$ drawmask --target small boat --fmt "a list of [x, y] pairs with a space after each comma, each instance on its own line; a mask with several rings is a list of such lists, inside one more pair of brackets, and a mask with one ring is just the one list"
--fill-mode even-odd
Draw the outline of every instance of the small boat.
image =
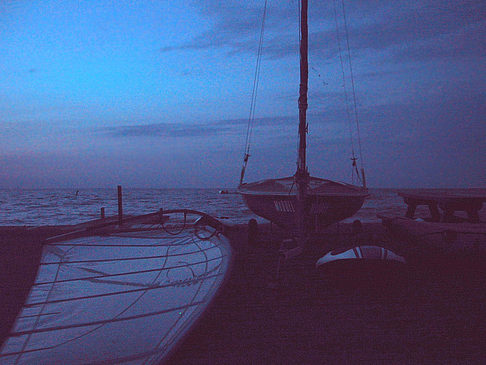
[[[254, 101], [252, 101], [247, 137], [247, 141], [238, 190], [250, 210], [256, 214], [290, 231], [299, 232], [299, 237], [304, 237], [307, 232], [316, 231], [353, 215], [360, 209], [368, 195], [363, 168], [361, 168], [361, 177], [358, 171], [356, 161], [353, 150], [353, 171], [363, 183], [361, 187], [310, 176], [306, 162], [306, 145], [307, 123], [306, 119], [308, 80], [308, 31], [307, 16], [308, 0], [302, 0], [301, 4], [300, 19], [300, 86], [298, 103], [299, 107], [299, 144], [297, 160], [297, 170], [294, 176], [266, 180], [250, 183], [243, 182], [249, 156], [249, 143], [251, 127], [251, 118], [254, 111]], [[260, 37], [259, 56], [261, 58], [262, 40]], [[260, 62], [258, 59], [256, 76], [258, 74]], [[264, 15], [261, 34], [263, 35]]]
[[166, 359], [206, 309], [225, 280], [231, 263], [232, 250], [219, 222], [206, 214], [188, 210], [172, 210], [126, 219], [123, 226], [97, 221], [95, 227], [89, 225], [74, 232], [47, 240], [44, 245], [37, 277], [8, 337], [0, 350], [0, 364], [70, 364], [105, 363], [157, 364]]
[[405, 264], [406, 260], [402, 256], [398, 255], [392, 251], [383, 247], [377, 246], [364, 245], [348, 249], [336, 249], [329, 252], [318, 260], [316, 263], [316, 268], [329, 263], [344, 260], [362, 260], [379, 262], [377, 261], [385, 261], [396, 262]]
[[406, 264], [405, 258], [384, 247], [371, 245], [363, 245], [351, 248], [345, 248], [332, 250], [316, 261], [316, 273], [319, 277], [325, 291], [330, 287], [338, 287], [342, 290], [351, 290], [364, 291], [376, 297], [386, 296], [392, 292], [401, 291], [409, 285], [409, 268]]

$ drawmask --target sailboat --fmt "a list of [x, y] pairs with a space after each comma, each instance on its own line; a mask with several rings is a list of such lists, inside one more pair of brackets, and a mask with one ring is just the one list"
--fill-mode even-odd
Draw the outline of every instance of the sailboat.
[[[307, 105], [308, 75], [308, 23], [307, 18], [308, 0], [301, 0], [300, 34], [300, 86], [298, 103], [299, 111], [299, 144], [297, 162], [297, 170], [294, 176], [266, 180], [249, 183], [243, 183], [244, 175], [249, 156], [248, 149], [245, 153], [238, 191], [242, 196], [249, 209], [257, 215], [291, 231], [297, 231], [302, 238], [309, 232], [314, 232], [353, 215], [360, 209], [368, 195], [363, 168], [361, 170], [361, 176], [362, 186], [358, 186], [310, 176], [306, 160], [306, 145], [307, 123], [306, 119]], [[355, 167], [356, 158], [352, 162]]]

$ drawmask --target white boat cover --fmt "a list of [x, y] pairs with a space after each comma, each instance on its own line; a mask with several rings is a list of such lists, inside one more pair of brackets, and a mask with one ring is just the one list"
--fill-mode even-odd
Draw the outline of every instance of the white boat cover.
[[108, 363], [151, 364], [160, 362], [188, 330], [207, 307], [229, 271], [231, 252], [228, 240], [220, 235], [207, 240], [202, 240], [195, 236], [193, 231], [187, 229], [175, 237], [161, 230], [124, 233], [80, 238], [45, 245], [35, 283], [9, 337], [4, 343], [0, 353], [0, 364], [63, 364]]
[[316, 263], [316, 267], [332, 262], [340, 260], [369, 260], [392, 261], [403, 263], [406, 262], [404, 258], [396, 254], [392, 251], [383, 247], [375, 246], [359, 246], [349, 249], [337, 249], [329, 252], [318, 260]]

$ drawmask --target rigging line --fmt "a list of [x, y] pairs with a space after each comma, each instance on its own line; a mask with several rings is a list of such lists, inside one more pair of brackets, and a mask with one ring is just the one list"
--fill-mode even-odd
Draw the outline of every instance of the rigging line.
[[[156, 350], [152, 350], [141, 353], [135, 355], [113, 359], [103, 360], [100, 364], [118, 364], [124, 362], [130, 361], [131, 360], [135, 360], [149, 356], [155, 353], [161, 352], [161, 350], [157, 349]], [[14, 355], [30, 353], [54, 349], [57, 345], [53, 346], [49, 346], [38, 348], [26, 350], [22, 352], [18, 352], [2, 353], [0, 354], [0, 358]]]
[[[187, 312], [188, 306], [185, 309], [179, 312], [180, 315], [176, 321], [172, 325], [168, 331], [167, 330], [164, 336], [163, 336], [155, 347], [155, 348], [159, 348], [163, 342], [174, 328], [176, 327], [178, 323]], [[204, 282], [200, 282], [195, 294], [194, 294], [190, 303], [191, 304], [195, 301], [201, 290], [203, 283]], [[198, 243], [195, 243], [204, 255], [206, 259], [205, 272], [208, 272], [208, 259], [207, 254], [201, 247]], [[176, 334], [172, 335], [172, 341], [171, 343], [175, 340], [176, 336], [179, 332], [183, 330], [184, 322], [179, 329], [179, 331], [176, 331]], [[166, 350], [169, 345], [167, 342], [164, 346]], [[146, 359], [143, 364], [145, 365], [149, 359]], [[204, 297], [202, 301], [205, 301], [206, 297]], [[194, 272], [193, 275], [194, 277]], [[186, 324], [187, 326], [187, 321]]]
[[[142, 231], [118, 232], [120, 233], [110, 233], [108, 237], [115, 237], [130, 238], [141, 239], [148, 240], [146, 239], [167, 240], [174, 240], [174, 237], [165, 235], [162, 231], [162, 227], [158, 227], [154, 228], [150, 228], [150, 234], [145, 235], [144, 233], [146, 229], [142, 227]], [[185, 237], [182, 234], [181, 237]], [[189, 235], [185, 236], [189, 238]]]
[[239, 185], [243, 184], [244, 176], [248, 161], [250, 148], [250, 144], [253, 126], [254, 116], [255, 112], [256, 98], [259, 81], [260, 70], [263, 40], [265, 20], [266, 16], [267, 4], [267, 0], [265, 0], [263, 16], [262, 21], [262, 26], [260, 36], [259, 45], [257, 53], [257, 61], [255, 71], [253, 87], [250, 108], [250, 112], [247, 129], [247, 133], [245, 145], [245, 151], [244, 156], [243, 163], [240, 175], [240, 180]]
[[258, 89], [260, 78], [261, 64], [261, 60], [263, 48], [264, 26], [266, 14], [266, 7], [265, 7], [262, 24], [262, 27], [260, 36], [258, 53], [256, 71], [254, 83], [254, 93], [252, 93], [252, 106], [250, 110], [250, 120], [249, 120], [251, 124], [249, 132], [248, 141], [247, 152], [249, 155], [251, 137], [253, 128], [257, 97]]
[[[105, 326], [108, 323], [104, 323], [79, 335], [57, 344], [51, 348], [55, 348], [77, 340], [90, 334]], [[123, 314], [125, 313], [135, 305], [148, 291], [143, 291], [133, 302], [112, 318], [113, 319], [119, 318]], [[164, 269], [168, 261], [168, 257], [166, 257], [162, 266], [159, 271], [159, 273], [156, 278], [152, 280], [152, 285], [154, 284]], [[171, 249], [167, 248], [167, 253]]]
[[263, 44], [264, 31], [265, 27], [265, 23], [267, 8], [267, 0], [265, 0], [263, 13], [262, 18], [262, 24], [260, 33], [259, 42], [257, 53], [257, 59], [255, 69], [253, 85], [251, 99], [249, 117], [248, 121], [246, 139], [245, 143], [244, 164], [240, 184], [241, 184], [249, 155], [251, 138], [255, 113], [258, 88], [259, 84], [261, 60]]
[[[203, 264], [214, 261], [221, 260], [225, 255], [216, 257], [207, 260], [194, 262], [181, 265], [172, 266], [167, 268], [160, 267], [153, 269], [149, 269], [136, 271], [132, 271], [113, 274], [108, 274], [68, 279], [59, 280], [47, 282], [43, 282], [35, 283], [32, 287], [40, 286], [48, 284], [55, 284], [71, 282], [80, 281], [87, 281], [106, 278], [110, 277], [125, 276], [141, 274], [154, 272], [162, 270], [168, 270], [188, 267]], [[167, 260], [169, 257], [164, 258]]]
[[[196, 251], [177, 253], [169, 255], [158, 255], [150, 256], [130, 257], [114, 258], [98, 259], [77, 260], [69, 261], [59, 261], [40, 263], [39, 266], [54, 265], [68, 265], [72, 264], [95, 263], [109, 262], [126, 261], [134, 261], [141, 260], [154, 259], [168, 257], [174, 257], [195, 254], [200, 253], [197, 249]], [[211, 250], [217, 247], [210, 247], [203, 250]]]
[[[203, 300], [206, 304], [211, 302], [211, 298], [210, 297], [207, 301], [206, 298], [211, 295], [209, 294], [212, 293], [216, 293], [218, 289], [217, 285], [221, 285], [221, 282], [218, 284], [217, 280], [214, 280], [211, 285], [211, 286], [206, 292], [204, 296]], [[163, 348], [165, 352], [170, 345], [171, 345], [184, 329], [185, 326], [186, 328], [189, 324], [189, 320], [182, 324], [182, 325], [172, 337], [171, 342], [165, 344]], [[223, 270], [223, 262], [221, 262], [218, 266], [219, 269], [220, 267], [222, 272]], [[194, 316], [194, 312], [189, 314], [190, 316]], [[214, 271], [214, 269], [212, 269], [208, 271]], [[226, 257], [228, 255], [222, 255]], [[207, 266], [205, 270], [208, 270]], [[224, 276], [223, 279], [221, 280], [224, 280]], [[197, 311], [197, 309], [194, 310]], [[209, 258], [208, 261], [209, 263]], [[226, 265], [228, 264], [227, 262]], [[202, 282], [201, 285], [202, 287]]]
[[52, 315], [61, 314], [61, 312], [57, 311], [59, 312], [54, 312], [38, 314], [28, 315], [20, 315], [16, 318], [18, 319], [20, 319], [35, 318], [41, 316], [48, 316]]
[[349, 42], [349, 35], [344, 0], [341, 0], [343, 11], [343, 15], [345, 30], [347, 49], [349, 61], [350, 75], [351, 79], [353, 99], [354, 107], [354, 111], [356, 123], [358, 138], [359, 151], [361, 162], [361, 168], [364, 169], [364, 163], [362, 155], [361, 139], [360, 136], [359, 121], [357, 109], [357, 105], [355, 87], [351, 57], [350, 47]]
[[152, 316], [156, 316], [167, 313], [184, 309], [184, 308], [196, 306], [205, 303], [202, 301], [194, 302], [189, 305], [180, 306], [158, 311], [133, 315], [125, 317], [105, 320], [97, 320], [89, 322], [83, 323], [76, 323], [69, 325], [61, 325], [50, 327], [44, 328], [40, 328], [36, 330], [28, 330], [11, 333], [12, 337], [18, 337], [29, 334], [43, 333], [48, 332], [55, 331], [64, 330], [83, 327], [94, 326], [99, 324], [120, 322], [149, 317]]
[[[111, 247], [126, 248], [143, 247], [147, 248], [162, 247], [175, 247], [184, 246], [186, 243], [172, 244], [74, 244], [70, 243], [54, 244], [49, 244], [49, 243], [44, 246], [66, 247], [66, 246], [85, 247]], [[136, 236], [127, 236], [130, 238], [141, 238]], [[189, 241], [189, 239], [186, 240]]]
[[[161, 247], [178, 247], [186, 245], [190, 241], [192, 237], [188, 235], [183, 239], [177, 241], [177, 244], [160, 244], [156, 243], [140, 244], [113, 244], [91, 243], [79, 243], [79, 244], [71, 242], [72, 243], [47, 243], [43, 246], [58, 247], [69, 247], [73, 246], [78, 247], [116, 247], [125, 248], [142, 247], [146, 248]], [[156, 238], [152, 236], [148, 237], [136, 236], [122, 235], [110, 234], [110, 237], [114, 237], [142, 239], [160, 240], [165, 239], [169, 239], [174, 241], [174, 237], [158, 237]]]
[[[336, 33], [338, 44], [339, 56], [342, 74], [344, 95], [345, 97], [345, 108], [347, 117], [347, 121], [350, 140], [352, 152], [352, 160], [354, 164], [356, 160], [355, 155], [354, 144], [352, 130], [351, 124], [352, 126], [351, 115], [349, 105], [349, 99], [346, 82], [345, 71], [344, 63], [342, 55], [341, 40], [338, 23], [337, 4], [337, 0], [334, 0], [334, 11], [335, 19]], [[352, 167], [352, 174], [351, 178], [354, 183], [354, 165]], [[359, 182], [359, 174], [357, 174], [358, 180]]]
[[[31, 340], [32, 334], [28, 333], [27, 337], [23, 343], [21, 348], [20, 353], [16, 358], [14, 364], [17, 365], [21, 359], [23, 351], [27, 348], [27, 346]], [[41, 304], [40, 312], [37, 314], [42, 314], [46, 308], [48, 302], [50, 297], [54, 290], [55, 284], [51, 284], [47, 293], [46, 300]], [[55, 281], [59, 277], [61, 269], [61, 265], [63, 260], [74, 247], [69, 248], [71, 249], [66, 250], [60, 258], [56, 271], [54, 279]], [[40, 323], [41, 317], [37, 316], [32, 328], [35, 330]], [[27, 308], [28, 306], [24, 304], [23, 308]]]
[[[178, 282], [169, 283], [167, 284], [155, 285], [151, 287], [147, 287], [120, 291], [89, 295], [77, 297], [63, 298], [51, 300], [50, 301], [38, 302], [29, 303], [25, 304], [23, 308], [32, 308], [40, 305], [44, 306], [49, 304], [55, 304], [67, 302], [72, 302], [82, 300], [93, 299], [105, 297], [136, 293], [138, 292], [156, 290], [164, 289], [178, 286], [190, 283], [196, 283], [202, 281], [208, 280], [223, 275], [222, 271], [212, 274], [215, 270], [202, 274], [194, 278]], [[12, 333], [14, 336], [17, 332]], [[221, 267], [217, 267], [218, 270]]]

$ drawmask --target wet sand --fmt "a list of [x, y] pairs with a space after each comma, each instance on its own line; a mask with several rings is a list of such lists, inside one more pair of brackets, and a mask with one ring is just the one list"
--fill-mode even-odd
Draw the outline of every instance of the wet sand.
[[[308, 252], [281, 265], [280, 274], [277, 279], [279, 239], [283, 234], [267, 225], [260, 226], [258, 242], [249, 244], [246, 224], [232, 227], [225, 231], [235, 250], [235, 261], [227, 283], [204, 316], [171, 356], [167, 363], [344, 363], [348, 362], [381, 363], [480, 363], [486, 360], [486, 266], [482, 261], [429, 260], [424, 257], [404, 267], [367, 268], [362, 266], [330, 265], [325, 272], [317, 272], [314, 268], [315, 261], [330, 247], [342, 247], [354, 244], [387, 244], [388, 237], [381, 224], [364, 224], [364, 234], [352, 236], [350, 224], [330, 227]], [[43, 239], [64, 232], [65, 227], [44, 227], [34, 230], [20, 227], [0, 227], [0, 252], [2, 313], [0, 341], [7, 335], [35, 277]]]

